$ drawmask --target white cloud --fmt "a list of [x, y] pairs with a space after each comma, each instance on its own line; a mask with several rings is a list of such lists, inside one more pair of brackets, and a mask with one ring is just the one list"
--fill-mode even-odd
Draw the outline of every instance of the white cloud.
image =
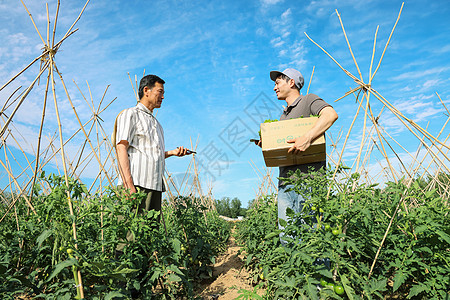
[[282, 34], [282, 38], [288, 38], [291, 34], [291, 32], [287, 31]]
[[425, 89], [433, 88], [439, 84], [440, 82], [440, 80], [434, 79], [430, 80], [426, 80], [423, 84], [422, 87]]
[[260, 36], [263, 36], [265, 33], [264, 29], [260, 27], [256, 30], [256, 34]]
[[271, 42], [272, 46], [276, 48], [283, 46], [286, 43], [280, 38], [282, 37], [278, 37], [271, 40]]
[[275, 5], [281, 2], [283, 2], [283, 0], [261, 0], [261, 4], [264, 6], [268, 6]]
[[422, 79], [429, 75], [431, 75], [447, 71], [450, 69], [450, 67], [435, 67], [430, 69], [417, 71], [407, 72], [400, 75], [392, 78], [392, 80], [402, 81], [403, 80], [407, 80]]
[[444, 112], [444, 109], [437, 100], [433, 101], [436, 97], [432, 94], [428, 95], [420, 95], [406, 100], [400, 101], [396, 101], [394, 104], [395, 107], [409, 118], [413, 120], [418, 123], [423, 121], [427, 121], [428, 118], [436, 115], [440, 113]]
[[419, 122], [427, 120], [427, 118], [443, 112], [444, 112], [444, 109], [442, 108], [440, 109], [432, 107], [428, 107], [418, 113], [417, 114], [417, 122]]
[[334, 13], [334, 9], [336, 5], [335, 6], [334, 1], [322, 0], [324, 1], [311, 1], [307, 7], [306, 6], [306, 11], [311, 15], [315, 16], [319, 18], [323, 17], [331, 11]]
[[291, 17], [292, 13], [291, 8], [288, 9], [282, 13], [281, 18], [282, 20], [286, 21]]

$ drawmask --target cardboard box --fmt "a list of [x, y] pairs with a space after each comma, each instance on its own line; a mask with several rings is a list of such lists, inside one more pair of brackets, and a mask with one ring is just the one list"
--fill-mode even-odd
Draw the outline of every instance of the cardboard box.
[[326, 144], [324, 135], [322, 135], [314, 141], [308, 149], [302, 153], [297, 155], [287, 152], [293, 145], [286, 142], [287, 140], [294, 139], [303, 135], [317, 122], [318, 117], [310, 117], [306, 118], [299, 118], [269, 123], [262, 123], [261, 126], [262, 149], [265, 162], [267, 167], [287, 166], [324, 161], [326, 160]]

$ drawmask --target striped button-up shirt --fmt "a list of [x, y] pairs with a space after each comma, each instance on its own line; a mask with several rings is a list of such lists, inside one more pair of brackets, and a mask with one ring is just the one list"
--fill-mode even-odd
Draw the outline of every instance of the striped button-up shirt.
[[[160, 124], [149, 109], [139, 102], [136, 106], [125, 110], [118, 115], [116, 122], [117, 129], [116, 134], [116, 144], [123, 140], [129, 142], [128, 154], [131, 174], [135, 186], [139, 186], [158, 191], [164, 191], [163, 174], [165, 167], [165, 154], [164, 135], [163, 130]], [[122, 180], [119, 175], [119, 185], [123, 184]]]

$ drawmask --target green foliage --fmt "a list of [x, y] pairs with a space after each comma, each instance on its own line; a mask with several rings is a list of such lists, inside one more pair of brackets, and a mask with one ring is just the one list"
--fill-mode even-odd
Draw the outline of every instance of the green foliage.
[[230, 225], [225, 221], [214, 211], [207, 212], [206, 207], [195, 204], [201, 202], [187, 197], [179, 197], [174, 200], [174, 204], [173, 208], [165, 210], [165, 222], [169, 235], [174, 235], [180, 240], [181, 260], [181, 265], [188, 270], [188, 275], [192, 278], [203, 278], [212, 276], [212, 269], [211, 265], [214, 264], [216, 255], [224, 249], [230, 235]]
[[254, 281], [260, 280], [260, 274], [267, 274], [267, 273], [271, 265], [270, 258], [266, 255], [281, 244], [278, 237], [277, 212], [277, 206], [275, 200], [275, 195], [270, 195], [253, 202], [252, 205], [247, 212], [247, 217], [241, 222], [237, 224], [237, 240], [241, 243], [245, 243], [246, 264], [252, 268], [260, 271], [254, 273], [253, 276]]
[[[267, 119], [262, 123], [268, 123], [277, 122], [280, 120], [274, 119]], [[260, 138], [261, 138], [261, 132], [259, 129], [258, 133]]]
[[[279, 231], [276, 226], [276, 214], [260, 216], [266, 211], [275, 211], [273, 202], [260, 202], [258, 209], [248, 211], [247, 222], [242, 223], [238, 233], [247, 255], [247, 264], [254, 274], [254, 280], [265, 282], [269, 299], [340, 299], [342, 290], [348, 299], [379, 299], [392, 297], [414, 299], [445, 299], [449, 297], [448, 283], [450, 279], [450, 222], [448, 204], [434, 191], [424, 193], [417, 182], [408, 188], [401, 183], [389, 183], [383, 188], [359, 184], [359, 174], [354, 174], [343, 183], [338, 185], [329, 180], [333, 170], [323, 170], [313, 176], [305, 176], [299, 173], [286, 180], [293, 185], [296, 192], [307, 197], [307, 204], [298, 215], [289, 210], [283, 237], [289, 244], [285, 247], [279, 245]], [[387, 229], [392, 220], [392, 224], [372, 270], [370, 271]], [[331, 193], [327, 199], [327, 189], [330, 185]], [[258, 230], [257, 234], [251, 233], [251, 229]]]
[[[215, 213], [205, 211], [205, 207], [198, 207], [193, 204], [195, 199], [186, 198], [180, 199], [175, 208], [164, 208], [163, 217], [166, 227], [160, 224], [160, 212], [152, 211], [138, 214], [136, 208], [145, 195], [141, 194], [128, 195], [109, 189], [101, 196], [87, 194], [85, 187], [77, 181], [70, 179], [68, 189], [63, 178], [52, 175], [45, 179], [50, 187], [49, 193], [45, 193], [35, 188], [35, 195], [31, 199], [37, 214], [31, 212], [23, 200], [15, 205], [17, 219], [10, 212], [1, 223], [0, 240], [0, 293], [4, 299], [10, 299], [22, 295], [34, 296], [39, 299], [77, 299], [77, 270], [81, 272], [85, 295], [90, 299], [126, 299], [139, 292], [143, 299], [193, 299], [193, 289], [199, 277], [211, 275], [211, 265], [214, 261], [214, 257], [222, 250], [229, 236], [230, 229], [228, 224]], [[8, 207], [0, 206], [0, 215], [4, 215]], [[69, 200], [72, 204], [74, 216], [69, 211]], [[74, 224], [77, 230], [76, 241], [72, 229]], [[123, 245], [123, 251], [117, 252], [118, 245]], [[126, 238], [131, 234], [133, 238]]]
[[239, 216], [245, 216], [246, 212], [246, 209], [242, 208], [241, 205], [241, 201], [237, 198], [230, 199], [229, 197], [223, 197], [223, 198], [219, 200], [215, 200], [215, 206], [218, 213], [220, 215], [232, 218], [236, 218]]

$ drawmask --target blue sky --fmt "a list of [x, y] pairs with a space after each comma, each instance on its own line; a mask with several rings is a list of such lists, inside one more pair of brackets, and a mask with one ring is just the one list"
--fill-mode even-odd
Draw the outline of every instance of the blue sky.
[[[102, 115], [104, 129], [111, 128], [117, 113], [136, 103], [127, 73], [140, 79], [143, 73], [160, 75], [166, 82], [165, 100], [156, 115], [164, 127], [167, 150], [199, 140], [197, 158], [213, 178], [212, 184], [214, 197], [238, 197], [244, 205], [255, 196], [259, 181], [250, 161], [262, 170], [264, 165], [261, 150], [246, 141], [257, 136], [261, 116], [254, 116], [255, 109], [262, 103], [267, 106], [266, 114], [271, 118], [278, 118], [285, 103], [276, 99], [268, 72], [289, 67], [299, 68], [305, 78], [305, 93], [314, 67], [310, 90], [332, 104], [340, 117], [329, 133], [336, 138], [340, 131], [346, 133], [357, 108], [353, 95], [335, 103], [333, 102], [357, 85], [339, 67], [305, 36], [304, 31], [331, 54], [345, 68], [358, 75], [334, 9], [340, 12], [353, 51], [365, 80], [367, 81], [375, 31], [379, 24], [375, 60], [377, 64], [400, 9], [402, 1], [289, 1], [283, 0], [241, 1], [104, 1], [92, 1], [75, 27], [80, 29], [64, 42], [56, 56], [57, 66], [62, 73], [81, 119], [87, 121], [90, 111], [73, 81], [77, 83], [85, 95], [89, 95], [87, 81], [96, 104], [109, 84], [105, 102], [118, 98]], [[372, 86], [408, 117], [437, 134], [447, 119], [436, 93], [448, 106], [450, 69], [450, 2], [444, 0], [432, 1], [406, 1], [401, 17]], [[20, 1], [0, 0], [0, 84], [4, 83], [41, 53], [42, 43]], [[13, 123], [27, 142], [25, 151], [31, 153], [41, 118], [43, 83], [26, 98]], [[418, 143], [391, 114], [385, 113], [379, 122], [410, 152], [416, 151]], [[80, 1], [61, 1], [57, 37], [61, 38], [76, 18], [84, 3]], [[25, 1], [42, 34], [46, 35], [46, 20], [45, 1]], [[79, 127], [63, 92], [59, 92], [64, 132], [72, 132]], [[16, 87], [29, 84], [37, 73], [38, 64], [0, 93], [1, 106]], [[167, 169], [176, 176], [185, 173], [190, 158], [168, 158]], [[360, 122], [349, 143], [345, 158], [351, 165], [362, 129]], [[50, 107], [47, 118], [47, 136], [55, 132], [56, 120]], [[55, 13], [56, 1], [48, 1], [51, 20]], [[373, 108], [376, 113], [382, 108], [374, 97]], [[3, 169], [0, 174], [4, 182], [6, 177]]]

